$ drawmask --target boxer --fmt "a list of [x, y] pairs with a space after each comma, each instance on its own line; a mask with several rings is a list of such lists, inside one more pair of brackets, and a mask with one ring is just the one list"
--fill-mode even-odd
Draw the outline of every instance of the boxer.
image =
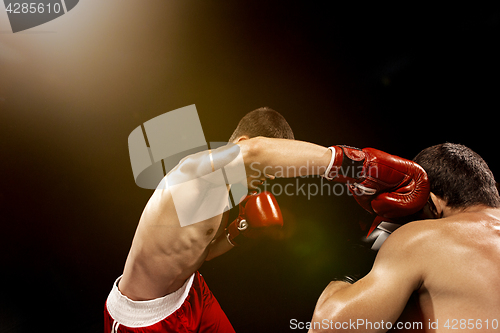
[[[320, 296], [314, 311], [310, 332], [332, 332], [336, 326], [329, 323], [357, 323], [343, 327], [345, 332], [382, 332], [403, 329], [426, 332], [443, 332], [453, 330], [472, 332], [495, 332], [500, 328], [500, 199], [493, 175], [484, 160], [469, 148], [456, 144], [446, 143], [427, 148], [418, 154], [413, 162], [368, 149], [347, 151], [341, 147], [333, 148], [338, 158], [363, 165], [363, 170], [352, 190], [358, 190], [356, 199], [364, 208], [389, 217], [399, 217], [420, 212], [426, 204], [425, 200], [429, 197], [428, 211], [433, 218], [407, 223], [392, 233], [381, 246], [370, 272], [358, 281], [332, 281]], [[396, 322], [405, 310], [411, 295], [416, 295], [422, 318], [421, 322]], [[430, 195], [415, 195], [416, 184], [426, 184], [421, 168], [427, 175]], [[374, 163], [379, 167], [377, 177], [368, 167]], [[334, 179], [328, 173], [324, 176]]]
[[[263, 229], [279, 227], [283, 222], [276, 200], [270, 193], [251, 194], [239, 204], [240, 213], [237, 219], [227, 227], [227, 212], [193, 224], [181, 226], [174, 204], [171, 188], [156, 188], [143, 211], [127, 258], [122, 276], [116, 280], [105, 304], [105, 332], [235, 332], [231, 324], [198, 271], [203, 262], [214, 258], [241, 244], [245, 237], [257, 237]], [[252, 190], [259, 183], [288, 167], [298, 171], [292, 176], [316, 175], [321, 173], [317, 165], [324, 165], [323, 173], [331, 158], [331, 153], [327, 148], [305, 142], [293, 140], [293, 134], [286, 120], [277, 112], [268, 108], [261, 108], [251, 112], [241, 119], [229, 141], [239, 146], [247, 173], [246, 186]], [[185, 157], [179, 164], [177, 170], [192, 170], [197, 168], [197, 155]], [[198, 195], [196, 188], [189, 188], [193, 197]], [[184, 183], [177, 186], [189, 186]]]

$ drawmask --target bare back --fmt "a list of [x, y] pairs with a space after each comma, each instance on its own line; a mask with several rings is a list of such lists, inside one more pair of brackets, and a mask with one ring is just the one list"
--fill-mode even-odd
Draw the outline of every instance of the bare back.
[[[227, 212], [196, 223], [181, 227], [176, 211], [170, 189], [156, 189], [146, 206], [139, 222], [119, 286], [120, 291], [132, 300], [148, 300], [164, 296], [179, 289], [183, 284], [202, 264], [206, 260], [217, 256], [230, 250], [233, 246], [227, 239], [224, 232], [227, 222]], [[316, 175], [325, 171], [317, 165], [327, 166], [331, 159], [331, 151], [324, 147], [301, 141], [272, 138], [256, 137], [251, 139], [235, 140], [238, 144], [221, 147], [213, 151], [203, 151], [184, 158], [166, 177], [173, 176], [173, 182], [167, 181], [170, 186], [182, 186], [184, 206], [199, 212], [201, 209], [197, 198], [205, 196], [206, 192], [191, 181], [213, 173], [217, 169], [223, 166], [226, 173], [231, 175], [231, 184], [239, 183], [251, 189], [255, 189], [251, 182], [257, 179], [261, 181], [286, 167], [290, 167], [294, 170], [300, 170], [294, 176]], [[228, 199], [224, 189], [209, 203], [215, 203], [217, 213], [222, 211]], [[243, 165], [245, 169], [244, 175], [238, 171]], [[231, 188], [227, 184], [226, 191]]]
[[146, 206], [140, 219], [125, 266], [123, 276], [119, 284], [120, 291], [132, 300], [148, 300], [164, 296], [179, 289], [188, 278], [202, 265], [208, 253], [211, 242], [224, 231], [225, 223], [221, 224], [222, 214], [201, 222], [181, 227], [169, 189], [156, 189]]
[[444, 332], [453, 329], [470, 332], [485, 332], [488, 327], [493, 332], [493, 328], [500, 329], [500, 209], [481, 208], [476, 210], [457, 214], [447, 218], [436, 220], [416, 222], [431, 231], [422, 260], [426, 260], [422, 286], [419, 290], [420, 307], [426, 320], [423, 327], [432, 332]]

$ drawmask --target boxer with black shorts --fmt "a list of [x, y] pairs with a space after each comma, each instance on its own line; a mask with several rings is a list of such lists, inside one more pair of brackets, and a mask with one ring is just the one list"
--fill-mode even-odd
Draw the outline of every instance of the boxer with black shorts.
[[[146, 206], [140, 219], [124, 269], [122, 276], [115, 281], [105, 306], [105, 332], [235, 332], [231, 324], [197, 270], [204, 262], [225, 253], [239, 243], [242, 236], [255, 235], [259, 230], [281, 225], [283, 221], [276, 201], [270, 193], [251, 194], [240, 203], [240, 216], [227, 227], [227, 212], [193, 224], [181, 226], [169, 187], [156, 189]], [[246, 172], [245, 186], [251, 189], [261, 182], [287, 167], [298, 171], [291, 176], [321, 174], [321, 169], [317, 165], [324, 165], [323, 173], [330, 160], [331, 153], [327, 148], [305, 142], [293, 140], [293, 134], [288, 124], [280, 114], [270, 108], [262, 108], [250, 112], [241, 120], [230, 141], [239, 146]], [[197, 156], [193, 155], [183, 159], [176, 168], [184, 170], [197, 169]], [[191, 196], [199, 195], [195, 187]]]
[[[417, 183], [425, 184], [420, 167], [426, 172], [430, 189], [429, 201], [425, 208], [431, 218], [408, 223], [400, 227], [386, 239], [379, 251], [371, 270], [366, 276], [351, 284], [343, 281], [335, 281], [330, 283], [319, 298], [312, 318], [310, 332], [331, 332], [339, 328], [346, 332], [384, 332], [389, 330], [400, 331], [443, 332], [453, 331], [468, 332], [498, 332], [500, 319], [500, 199], [493, 175], [484, 160], [469, 148], [457, 144], [445, 143], [425, 149], [416, 156], [414, 163], [391, 155], [376, 153], [369, 149], [350, 151], [337, 146], [333, 148], [339, 158], [362, 164], [364, 169], [355, 189], [360, 190], [356, 198], [363, 207], [387, 218], [412, 214], [425, 204], [426, 195], [414, 195]], [[401, 322], [400, 315], [415, 319], [406, 307], [412, 295], [417, 298], [420, 322]], [[371, 178], [367, 166], [377, 164], [378, 176]], [[327, 172], [326, 177], [336, 180]], [[391, 185], [389, 179], [396, 180]]]

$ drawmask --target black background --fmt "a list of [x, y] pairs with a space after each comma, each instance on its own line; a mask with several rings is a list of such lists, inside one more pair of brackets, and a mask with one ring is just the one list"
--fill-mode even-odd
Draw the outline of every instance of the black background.
[[[0, 306], [0, 332], [101, 332], [104, 302], [115, 278], [121, 274], [140, 214], [152, 191], [141, 189], [134, 184], [128, 153], [127, 137], [134, 128], [153, 117], [189, 104], [196, 104], [207, 141], [227, 141], [242, 115], [264, 105], [283, 113], [299, 139], [323, 145], [344, 144], [360, 147], [374, 147], [410, 159], [425, 147], [447, 141], [465, 144], [482, 155], [497, 176], [500, 172], [497, 151], [499, 68], [500, 13], [498, 9], [471, 5], [441, 7], [418, 5], [371, 7], [284, 1], [218, 2], [110, 1], [79, 3], [69, 14], [31, 31], [12, 35], [3, 21], [0, 37], [0, 203], [1, 207], [0, 256], [1, 271]], [[289, 332], [291, 319], [310, 321], [317, 298], [329, 281], [347, 267], [343, 247], [360, 220], [371, 220], [348, 196], [282, 196], [278, 196], [286, 224], [284, 240], [261, 241], [232, 251], [204, 265], [200, 271], [238, 332]], [[307, 179], [300, 182], [319, 185], [319, 179]], [[282, 185], [295, 180], [278, 180]]]

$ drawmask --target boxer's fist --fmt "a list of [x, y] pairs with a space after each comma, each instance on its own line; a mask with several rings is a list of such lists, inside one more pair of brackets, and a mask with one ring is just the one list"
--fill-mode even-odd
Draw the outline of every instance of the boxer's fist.
[[349, 263], [349, 267], [347, 272], [342, 278], [338, 279], [352, 284], [362, 278], [370, 272], [376, 257], [378, 251], [387, 238], [398, 228], [402, 225], [385, 221], [386, 219], [379, 217], [376, 218], [378, 222], [373, 230], [371, 230], [358, 239], [351, 239], [346, 243], [349, 244], [346, 256]]
[[283, 225], [283, 220], [280, 208], [273, 194], [269, 192], [263, 192], [258, 194], [255, 192], [247, 196], [239, 205], [239, 216], [227, 227], [227, 238], [231, 244], [236, 245], [241, 241], [241, 236], [252, 238], [256, 238], [261, 236], [271, 229], [281, 228]]
[[326, 179], [348, 183], [350, 190], [359, 204], [368, 211], [387, 218], [394, 218], [411, 215], [422, 209], [427, 202], [430, 192], [430, 187], [427, 175], [424, 169], [416, 163], [372, 148], [359, 149], [345, 146], [332, 146], [332, 160], [325, 174]]

